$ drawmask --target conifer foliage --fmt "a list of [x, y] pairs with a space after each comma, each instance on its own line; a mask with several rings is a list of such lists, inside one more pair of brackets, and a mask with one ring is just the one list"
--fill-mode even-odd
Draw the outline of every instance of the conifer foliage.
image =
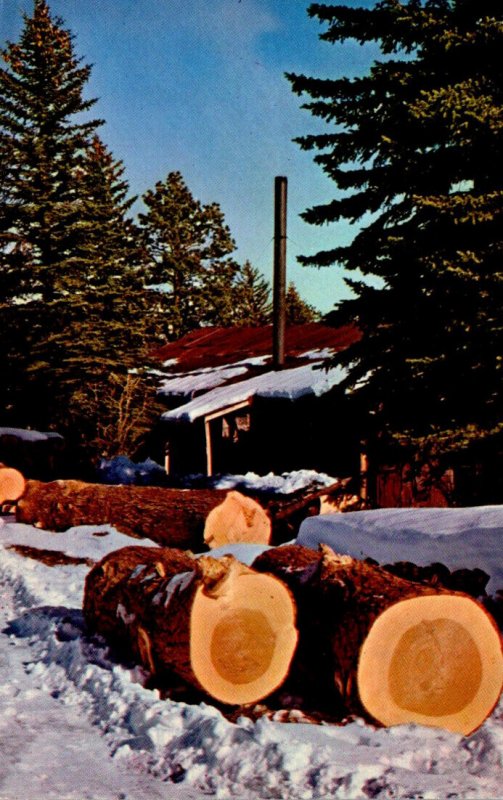
[[244, 326], [258, 326], [270, 323], [272, 318], [272, 310], [271, 289], [270, 285], [257, 268], [252, 265], [249, 261], [245, 261], [235, 281], [235, 310], [236, 324]]
[[[81, 390], [84, 385], [106, 397], [107, 382], [127, 373], [147, 344], [147, 313], [152, 297], [145, 287], [141, 268], [143, 256], [134, 227], [126, 216], [130, 206], [122, 164], [114, 159], [96, 134], [102, 122], [89, 116], [95, 100], [84, 98], [90, 71], [75, 55], [72, 34], [64, 29], [62, 20], [53, 17], [45, 0], [35, 0], [32, 17], [26, 15], [19, 43], [8, 43], [2, 54], [5, 65], [0, 71], [0, 320], [2, 331], [0, 366], [3, 378], [0, 399], [4, 419], [18, 425], [77, 429], [82, 419]], [[92, 439], [92, 425], [85, 430], [85, 436]]]
[[304, 263], [319, 266], [335, 264], [355, 274], [347, 280], [354, 296], [340, 303], [331, 316], [334, 323], [356, 322], [364, 337], [338, 357], [349, 369], [347, 384], [377, 418], [379, 426], [395, 433], [408, 433], [417, 441], [435, 441], [440, 448], [465, 447], [470, 441], [501, 432], [503, 255], [503, 141], [503, 9], [499, 0], [382, 0], [373, 7], [312, 4], [307, 12], [325, 26], [320, 38], [335, 45], [352, 39], [361, 44], [377, 43], [383, 54], [366, 75], [353, 78], [321, 79], [289, 74], [294, 92], [309, 98], [304, 107], [327, 123], [327, 131], [298, 139], [302, 149], [315, 151], [315, 160], [339, 187], [335, 199], [307, 210], [303, 217], [314, 225], [346, 220], [361, 227], [351, 243], [302, 258]]
[[142, 197], [148, 212], [139, 215], [149, 256], [149, 279], [152, 285], [163, 288], [162, 296], [170, 337], [177, 338], [204, 324], [231, 325], [235, 316], [233, 284], [240, 267], [231, 255], [236, 248], [218, 203], [203, 204], [192, 195], [180, 172], [171, 172], [164, 182], [158, 182], [153, 190], [149, 191]]

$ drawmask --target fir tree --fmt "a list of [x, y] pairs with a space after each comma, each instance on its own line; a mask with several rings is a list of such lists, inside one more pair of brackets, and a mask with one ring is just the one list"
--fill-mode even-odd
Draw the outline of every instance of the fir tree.
[[61, 19], [52, 20], [46, 0], [36, 0], [32, 17], [26, 17], [19, 44], [10, 43], [1, 54], [8, 67], [0, 70], [0, 152], [3, 164], [2, 185], [2, 249], [18, 257], [10, 260], [16, 273], [9, 282], [9, 295], [38, 294], [44, 302], [50, 302], [65, 291], [68, 266], [68, 253], [72, 253], [75, 237], [80, 235], [79, 225], [81, 208], [79, 179], [86, 150], [101, 120], [82, 121], [81, 115], [90, 110], [96, 101], [83, 99], [83, 91], [90, 74], [90, 67], [80, 65], [74, 54], [71, 34], [63, 29]]
[[234, 315], [232, 286], [239, 268], [231, 256], [235, 246], [221, 210], [217, 202], [205, 205], [193, 197], [180, 172], [171, 172], [164, 182], [158, 182], [153, 190], [146, 193], [143, 198], [148, 212], [139, 215], [150, 257], [149, 277], [151, 284], [163, 288], [167, 328], [170, 338], [178, 338], [193, 329], [205, 325], [231, 325]]
[[[9, 43], [2, 53], [6, 68], [0, 69], [0, 158], [2, 165], [0, 249], [2, 259], [0, 276], [1, 286], [0, 312], [3, 332], [2, 372], [6, 377], [2, 397], [4, 408], [19, 423], [32, 424], [33, 390], [26, 387], [26, 372], [35, 366], [34, 347], [52, 333], [47, 324], [54, 304], [72, 292], [71, 283], [74, 273], [71, 257], [76, 239], [80, 238], [81, 203], [78, 188], [79, 178], [85, 151], [100, 120], [82, 121], [82, 115], [89, 111], [95, 100], [83, 100], [83, 90], [89, 76], [90, 67], [80, 65], [74, 54], [71, 34], [61, 27], [61, 21], [52, 19], [47, 4], [42, 0], [36, 0], [32, 17], [26, 16], [19, 44]], [[48, 415], [42, 412], [43, 397], [39, 397], [38, 409], [48, 425]], [[56, 319], [58, 329], [64, 321]]]
[[246, 260], [236, 277], [234, 286], [235, 300], [234, 304], [235, 314], [235, 324], [245, 326], [258, 326], [270, 323], [272, 314], [271, 287], [259, 270]]
[[72, 35], [62, 27], [62, 20], [52, 18], [46, 0], [36, 0], [32, 17], [26, 17], [19, 44], [9, 43], [2, 54], [7, 67], [0, 70], [0, 152], [1, 158], [0, 219], [0, 321], [3, 327], [0, 367], [5, 378], [0, 392], [5, 418], [18, 425], [54, 427], [82, 439], [92, 438], [92, 425], [78, 400], [83, 386], [90, 386], [106, 400], [108, 382], [125, 375], [147, 346], [152, 293], [145, 290], [142, 268], [143, 256], [136, 230], [127, 216], [132, 201], [128, 199], [122, 164], [114, 160], [96, 134], [101, 121], [86, 118], [95, 101], [83, 99], [91, 68], [81, 65], [74, 53]]
[[51, 345], [66, 355], [63, 363], [54, 368], [53, 373], [63, 385], [78, 385], [83, 379], [96, 381], [106, 379], [111, 369], [124, 374], [130, 369], [137, 367], [155, 329], [155, 312], [150, 313], [157, 300], [153, 292], [145, 288], [143, 275], [146, 257], [140, 242], [139, 233], [127, 214], [135, 198], [128, 198], [128, 183], [123, 179], [124, 168], [122, 162], [116, 160], [96, 135], [87, 150], [80, 177], [81, 218], [79, 223], [80, 235], [74, 244], [72, 259], [76, 268], [72, 283], [71, 304], [62, 299], [53, 303], [54, 313], [67, 323], [53, 330], [49, 341], [39, 342], [34, 351], [40, 356]]
[[319, 321], [320, 315], [318, 311], [311, 305], [302, 299], [294, 283], [290, 282], [288, 286], [285, 299], [286, 309], [286, 319], [287, 323], [292, 325], [309, 323]]
[[502, 325], [503, 181], [498, 164], [503, 163], [503, 23], [501, 3], [489, 0], [383, 0], [371, 8], [312, 4], [308, 12], [327, 27], [321, 38], [333, 44], [352, 39], [362, 44], [376, 41], [384, 55], [366, 75], [357, 78], [319, 79], [289, 75], [294, 92], [311, 96], [305, 107], [330, 126], [326, 132], [300, 138], [301, 148], [316, 151], [315, 159], [341, 190], [333, 200], [305, 211], [304, 218], [315, 225], [345, 220], [362, 226], [351, 243], [302, 258], [304, 263], [319, 266], [335, 264], [358, 274], [347, 280], [354, 297], [340, 303], [331, 317], [334, 323], [356, 322], [363, 338], [338, 357], [350, 370], [346, 384], [376, 418], [379, 427], [396, 434], [408, 433], [418, 442], [434, 441], [441, 448], [466, 446], [471, 440], [501, 432]]

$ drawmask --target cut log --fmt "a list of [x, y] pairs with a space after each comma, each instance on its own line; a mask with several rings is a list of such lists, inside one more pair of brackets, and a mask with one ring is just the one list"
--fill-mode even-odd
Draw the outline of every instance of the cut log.
[[[17, 504], [16, 517], [18, 521], [32, 524], [47, 530], [62, 531], [74, 526], [90, 524], [109, 524], [124, 533], [141, 538], [148, 538], [162, 545], [201, 551], [206, 540], [211, 547], [226, 541], [254, 541], [267, 544], [270, 538], [271, 524], [266, 511], [253, 501], [235, 492], [229, 493], [223, 490], [197, 489], [191, 490], [148, 487], [91, 484], [73, 480], [49, 482], [28, 481], [24, 494]], [[208, 534], [204, 533], [208, 524]]]
[[220, 559], [204, 556], [197, 559], [177, 549], [136, 547], [132, 546], [111, 553], [92, 569], [85, 580], [84, 612], [89, 628], [100, 633], [138, 661], [151, 675], [154, 686], [169, 686], [175, 676], [220, 702], [231, 705], [239, 705], [256, 702], [271, 694], [286, 678], [296, 646], [295, 605], [290, 593], [283, 583], [272, 576], [256, 573], [230, 556]]
[[19, 499], [25, 490], [25, 479], [21, 472], [15, 469], [0, 463], [0, 504], [6, 502], [13, 502]]
[[224, 500], [210, 511], [205, 521], [204, 540], [208, 547], [212, 549], [231, 543], [244, 543], [269, 544], [271, 537], [271, 520], [260, 504], [251, 498], [247, 497], [236, 491], [229, 491]]
[[291, 589], [298, 605], [300, 638], [296, 672], [314, 680], [321, 679], [316, 666], [323, 658], [329, 665], [325, 674], [337, 689], [342, 704], [348, 713], [360, 713], [384, 725], [414, 722], [467, 734], [477, 728], [492, 711], [500, 696], [503, 682], [503, 663], [501, 638], [495, 622], [481, 604], [468, 595], [401, 579], [376, 566], [345, 556], [337, 556], [324, 544], [317, 553], [296, 544], [267, 550], [253, 562], [253, 568], [280, 577]]

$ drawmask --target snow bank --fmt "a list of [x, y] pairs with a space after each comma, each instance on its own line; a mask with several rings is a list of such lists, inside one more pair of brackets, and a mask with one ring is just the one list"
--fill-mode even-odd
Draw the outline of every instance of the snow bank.
[[320, 543], [325, 543], [338, 553], [351, 555], [357, 558], [372, 558], [381, 563], [390, 563], [400, 561], [410, 561], [422, 567], [435, 562], [444, 563], [450, 570], [481, 568], [491, 577], [486, 590], [490, 595], [503, 588], [503, 505], [467, 508], [452, 508], [384, 509], [352, 512], [347, 514], [330, 514], [308, 518], [301, 523], [296, 543], [316, 549]]
[[379, 730], [359, 719], [343, 727], [307, 724], [299, 713], [297, 724], [283, 724], [275, 719], [261, 718], [257, 723], [243, 717], [233, 724], [208, 702], [195, 705], [159, 699], [157, 692], [145, 689], [143, 672], [115, 662], [102, 639], [86, 637], [81, 610], [83, 586], [88, 569], [84, 564], [51, 567], [6, 548], [13, 543], [64, 550], [69, 554], [94, 560], [132, 540], [104, 526], [74, 528], [64, 534], [52, 534], [24, 525], [5, 521], [0, 527], [0, 580], [2, 628], [0, 635], [0, 791], [1, 800], [80, 800], [201, 799], [209, 797], [226, 798], [305, 800], [363, 798], [433, 800], [477, 798], [489, 800], [500, 796], [503, 741], [503, 705], [470, 737], [412, 725]]
[[59, 434], [55, 432], [42, 432], [29, 429], [16, 428], [12, 427], [0, 427], [0, 436], [10, 436], [28, 442], [37, 442], [58, 439], [63, 441], [63, 437]]
[[167, 476], [164, 468], [148, 457], [144, 462], [135, 463], [127, 456], [121, 455], [110, 459], [102, 459], [97, 469], [97, 478], [101, 483], [108, 484], [137, 485], [157, 485], [166, 483]]
[[290, 472], [285, 472], [280, 475], [270, 473], [264, 476], [260, 476], [253, 472], [249, 472], [243, 475], [229, 475], [221, 476], [213, 482], [213, 487], [221, 489], [242, 488], [251, 490], [282, 494], [289, 494], [308, 489], [314, 490], [335, 484], [337, 479], [326, 474], [307, 469], [303, 469]]

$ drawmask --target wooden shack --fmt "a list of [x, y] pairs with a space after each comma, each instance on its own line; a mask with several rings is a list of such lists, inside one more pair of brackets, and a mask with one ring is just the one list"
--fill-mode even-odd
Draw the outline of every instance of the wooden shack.
[[286, 355], [282, 369], [274, 369], [272, 361], [272, 326], [233, 328], [206, 328], [195, 331], [178, 341], [166, 345], [155, 352], [165, 374], [158, 393], [168, 409], [162, 416], [158, 434], [165, 450], [165, 463], [168, 473], [209, 475], [252, 471], [262, 474], [306, 468], [346, 476], [358, 473], [360, 453], [358, 426], [349, 417], [350, 411], [340, 384], [345, 373], [339, 368], [327, 370], [325, 365], [328, 358], [354, 341], [360, 335], [354, 327], [333, 328], [318, 322], [286, 327], [285, 346]]

